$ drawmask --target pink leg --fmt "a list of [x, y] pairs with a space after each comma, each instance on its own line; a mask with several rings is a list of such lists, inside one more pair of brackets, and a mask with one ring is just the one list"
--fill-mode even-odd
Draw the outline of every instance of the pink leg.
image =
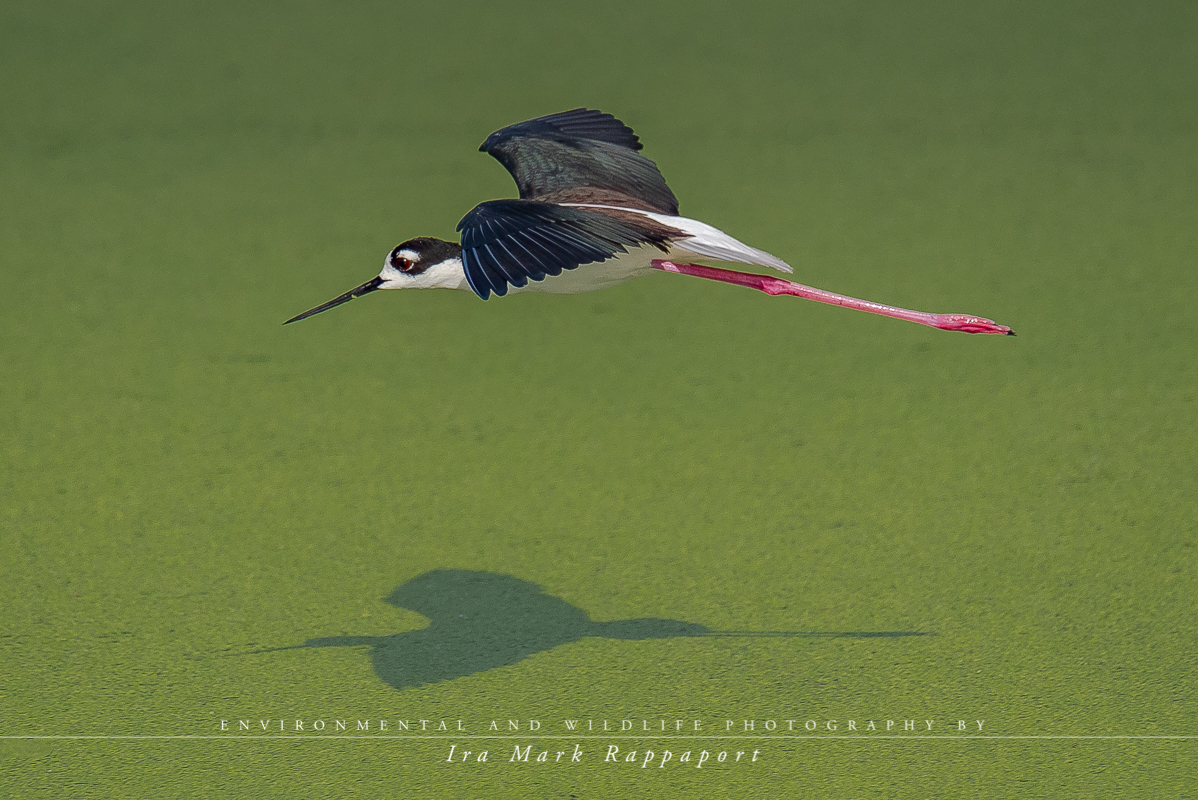
[[757, 289], [771, 295], [792, 295], [824, 303], [831, 304], [910, 321], [944, 330], [974, 333], [1015, 335], [1013, 330], [987, 319], [957, 314], [937, 314], [913, 311], [849, 297], [768, 276], [690, 264], [679, 264], [664, 260], [652, 260], [652, 266], [663, 271], [700, 277]]

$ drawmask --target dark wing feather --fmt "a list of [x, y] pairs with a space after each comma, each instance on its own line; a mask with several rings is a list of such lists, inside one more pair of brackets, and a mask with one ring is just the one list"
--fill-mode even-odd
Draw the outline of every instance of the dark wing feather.
[[654, 162], [639, 154], [642, 145], [631, 129], [613, 116], [599, 111], [580, 108], [519, 123], [494, 132], [479, 149], [493, 156], [511, 173], [517, 184], [521, 199], [542, 199], [553, 193], [584, 187], [614, 191], [637, 198], [661, 213], [678, 215], [678, 202]]
[[510, 286], [523, 287], [531, 280], [539, 281], [585, 264], [604, 261], [629, 249], [648, 244], [666, 250], [671, 239], [682, 233], [648, 220], [643, 222], [587, 209], [526, 200], [499, 200], [482, 203], [466, 215], [456, 228], [462, 234], [462, 262], [469, 285], [484, 300], [492, 293], [503, 297]]
[[504, 140], [521, 137], [552, 136], [558, 135], [576, 139], [587, 139], [606, 142], [639, 152], [643, 146], [631, 128], [612, 115], [592, 109], [577, 108], [572, 110], [541, 117], [508, 126], [492, 134], [480, 149], [488, 153], [491, 146]]

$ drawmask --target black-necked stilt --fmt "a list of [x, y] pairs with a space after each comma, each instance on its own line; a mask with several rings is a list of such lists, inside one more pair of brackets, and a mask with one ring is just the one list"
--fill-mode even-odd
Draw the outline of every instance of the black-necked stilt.
[[975, 316], [918, 312], [864, 301], [767, 276], [678, 262], [699, 259], [768, 267], [789, 273], [793, 269], [776, 256], [748, 246], [708, 224], [679, 216], [677, 200], [654, 163], [637, 152], [643, 147], [632, 130], [610, 114], [580, 108], [519, 123], [494, 132], [479, 149], [493, 156], [514, 176], [521, 198], [483, 202], [460, 221], [461, 244], [425, 237], [413, 238], [392, 249], [377, 277], [338, 297], [286, 321], [293, 323], [379, 289], [428, 288], [471, 289], [482, 299], [515, 291], [577, 293], [609, 287], [657, 270], [697, 276], [757, 289], [772, 295], [786, 294], [898, 318], [942, 329], [976, 333], [1014, 334], [1009, 328]]

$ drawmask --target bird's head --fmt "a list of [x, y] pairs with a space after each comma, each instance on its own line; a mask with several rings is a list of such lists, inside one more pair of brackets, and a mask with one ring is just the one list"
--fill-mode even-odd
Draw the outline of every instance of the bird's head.
[[380, 289], [431, 288], [458, 288], [466, 282], [461, 261], [461, 248], [459, 244], [430, 237], [418, 237], [401, 243], [390, 251], [378, 276], [332, 300], [287, 320], [284, 324], [301, 320], [345, 303], [355, 298]]
[[405, 241], [391, 250], [378, 277], [381, 281], [377, 289], [436, 288], [444, 286], [447, 278], [455, 279], [454, 288], [462, 275], [461, 248], [458, 244], [431, 237], [419, 237]]

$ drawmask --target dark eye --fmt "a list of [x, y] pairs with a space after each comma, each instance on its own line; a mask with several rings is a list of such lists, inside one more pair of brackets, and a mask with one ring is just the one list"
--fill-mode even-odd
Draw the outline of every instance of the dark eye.
[[405, 258], [400, 256], [397, 250], [392, 252], [390, 259], [390, 263], [394, 268], [403, 272], [408, 272], [412, 266], [412, 262]]

